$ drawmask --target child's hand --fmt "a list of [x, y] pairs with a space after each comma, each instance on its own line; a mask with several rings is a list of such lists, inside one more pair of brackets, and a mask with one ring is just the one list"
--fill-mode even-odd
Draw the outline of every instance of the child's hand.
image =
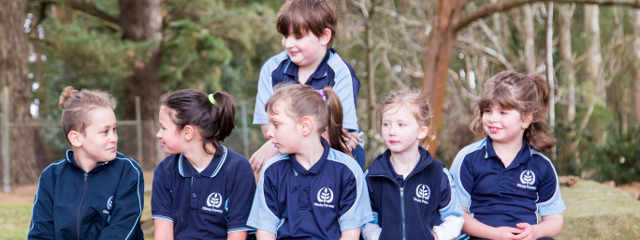
[[437, 235], [435, 232], [433, 232], [434, 240], [439, 240], [438, 236]]
[[360, 139], [357, 133], [355, 132], [347, 132], [346, 134], [346, 138], [343, 139], [343, 143], [350, 152], [354, 150], [357, 146], [360, 141]]
[[266, 162], [271, 158], [279, 153], [277, 148], [270, 142], [272, 141], [267, 141], [266, 143], [251, 156], [250, 161], [249, 161], [253, 169], [254, 173], [260, 173], [261, 169]]
[[518, 240], [522, 239], [525, 240], [534, 240], [538, 239], [537, 225], [531, 225], [527, 223], [519, 223], [515, 226], [518, 226], [516, 227], [522, 231], [522, 232], [514, 237], [514, 239]]
[[493, 228], [495, 229], [494, 233], [494, 237], [491, 239], [502, 240], [511, 240], [516, 239], [515, 237], [519, 235], [513, 235], [516, 234], [521, 234], [522, 230], [517, 228], [507, 227], [499, 227], [497, 228]]

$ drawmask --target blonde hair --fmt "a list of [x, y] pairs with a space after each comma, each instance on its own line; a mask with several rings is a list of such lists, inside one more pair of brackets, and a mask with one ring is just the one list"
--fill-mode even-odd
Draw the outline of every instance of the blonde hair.
[[[389, 95], [385, 98], [379, 111], [379, 125], [382, 121], [382, 115], [387, 111], [395, 107], [407, 106], [420, 126], [431, 127], [431, 114], [427, 96], [418, 91], [410, 90], [397, 90], [389, 93]], [[433, 135], [430, 130], [429, 133], [425, 139], [421, 143], [423, 146], [433, 138]]]
[[476, 105], [475, 110], [476, 117], [470, 126], [471, 130], [478, 136], [486, 136], [482, 123], [482, 117], [485, 110], [491, 108], [492, 104], [497, 104], [504, 109], [513, 109], [519, 112], [523, 117], [531, 113], [532, 119], [530, 126], [525, 130], [524, 137], [533, 149], [542, 152], [551, 149], [555, 143], [552, 137], [548, 135], [548, 127], [544, 122], [548, 110], [550, 98], [547, 83], [540, 75], [534, 74], [529, 75], [518, 73], [514, 71], [503, 71], [490, 78], [485, 84], [483, 93]]
[[265, 110], [271, 114], [276, 114], [276, 108], [279, 103], [284, 103], [286, 114], [298, 123], [304, 116], [309, 116], [316, 120], [318, 124], [318, 133], [322, 133], [327, 130], [331, 147], [347, 154], [351, 154], [342, 143], [347, 136], [342, 130], [343, 114], [341, 102], [337, 94], [331, 88], [327, 87], [321, 90], [326, 99], [317, 91], [310, 86], [303, 84], [282, 84], [277, 86], [272, 97], [265, 103]]
[[88, 112], [98, 107], [105, 107], [114, 110], [116, 106], [116, 101], [112, 95], [100, 90], [88, 90], [84, 89], [80, 91], [76, 90], [71, 86], [64, 87], [64, 89], [59, 98], [59, 106], [63, 109], [61, 123], [65, 136], [67, 136], [71, 130], [77, 131], [84, 135], [84, 130], [90, 125], [92, 120], [88, 114]]

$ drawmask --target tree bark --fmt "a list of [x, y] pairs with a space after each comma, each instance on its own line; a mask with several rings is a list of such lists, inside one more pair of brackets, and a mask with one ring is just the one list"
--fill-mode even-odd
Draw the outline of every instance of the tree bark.
[[531, 4], [526, 4], [522, 6], [523, 14], [524, 38], [524, 61], [525, 69], [528, 74], [536, 74], [536, 63], [534, 35], [534, 16]]
[[[30, 106], [32, 99], [30, 82], [27, 76], [29, 71], [28, 66], [28, 55], [27, 36], [25, 33], [24, 23], [26, 18], [26, 0], [0, 0], [0, 45], [0, 85], [9, 87], [9, 121], [14, 122], [30, 122], [32, 118], [30, 112]], [[15, 127], [10, 129], [11, 147], [10, 151], [11, 161], [11, 182], [18, 185], [35, 183], [40, 173], [37, 164], [34, 152], [34, 129], [25, 127]]]
[[[368, 127], [368, 134], [369, 138], [367, 141], [368, 149], [372, 149], [371, 145], [374, 141], [373, 138], [376, 132], [376, 118], [377, 120], [376, 111], [376, 105], [375, 74], [373, 54], [374, 47], [373, 38], [373, 21], [372, 16], [375, 10], [375, 2], [372, 3], [371, 11], [369, 11], [368, 16], [366, 23], [366, 60], [367, 76], [368, 98], [368, 114], [369, 118]], [[374, 158], [368, 158], [372, 160]]]
[[[549, 93], [550, 97], [549, 108], [549, 113], [550, 131], [553, 132], [555, 131], [555, 74], [553, 58], [553, 22], [554, 2], [548, 3], [546, 25], [546, 64], [547, 80], [549, 84]], [[557, 157], [556, 153], [556, 149], [555, 145], [552, 149], [552, 154], [551, 158], [554, 162]]]
[[142, 164], [145, 169], [152, 169], [161, 160], [162, 152], [156, 139], [155, 134], [158, 130], [158, 100], [161, 95], [161, 91], [159, 87], [158, 71], [161, 57], [162, 33], [162, 21], [160, 0], [119, 0], [120, 14], [119, 24], [123, 29], [123, 37], [128, 40], [135, 42], [153, 41], [153, 44], [149, 47], [145, 56], [137, 58], [133, 60], [133, 74], [125, 80], [123, 92], [124, 96], [122, 102], [119, 106], [124, 108], [124, 119], [135, 119], [136, 115], [135, 108], [135, 96], [139, 96], [141, 100], [141, 116], [143, 123], [142, 137], [143, 141], [143, 159], [136, 159]]
[[636, 38], [634, 44], [634, 49], [636, 60], [634, 63], [634, 72], [633, 70], [634, 78], [634, 89], [633, 93], [634, 97], [634, 106], [636, 125], [640, 120], [640, 10], [636, 10], [634, 16], [634, 32]]
[[576, 85], [574, 61], [574, 57], [572, 49], [571, 40], [572, 19], [575, 5], [559, 5], [558, 8], [561, 21], [559, 32], [559, 49], [560, 57], [563, 63], [562, 68], [562, 79], [567, 82], [567, 86], [568, 90], [567, 95], [567, 113], [565, 116], [565, 120], [572, 126], [576, 116], [576, 101], [575, 97]]

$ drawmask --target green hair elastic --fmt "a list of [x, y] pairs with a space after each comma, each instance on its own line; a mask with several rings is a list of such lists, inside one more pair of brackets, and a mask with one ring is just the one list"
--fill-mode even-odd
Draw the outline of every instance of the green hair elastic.
[[214, 99], [214, 94], [209, 94], [208, 97], [209, 101], [213, 104], [215, 105], [217, 101]]

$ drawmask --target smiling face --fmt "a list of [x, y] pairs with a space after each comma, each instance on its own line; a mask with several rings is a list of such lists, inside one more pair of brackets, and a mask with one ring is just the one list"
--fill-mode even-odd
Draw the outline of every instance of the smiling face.
[[383, 140], [388, 149], [393, 153], [402, 154], [411, 151], [417, 151], [421, 140], [427, 136], [428, 132], [428, 127], [419, 125], [414, 115], [406, 105], [402, 103], [402, 105], [391, 106], [382, 113], [381, 126]]
[[267, 136], [281, 154], [294, 154], [298, 152], [298, 147], [303, 135], [301, 131], [303, 126], [286, 114], [285, 103], [281, 102], [276, 105], [274, 113], [268, 112], [269, 126], [267, 133]]
[[105, 107], [96, 107], [87, 113], [91, 122], [91, 124], [86, 127], [83, 134], [79, 134], [80, 147], [76, 151], [81, 151], [81, 156], [94, 163], [111, 161], [111, 160], [115, 159], [117, 147], [118, 138], [116, 130], [117, 128], [117, 124], [115, 115], [112, 109]]
[[162, 146], [164, 151], [168, 154], [172, 154], [181, 153], [184, 140], [181, 136], [181, 132], [178, 128], [176, 124], [172, 121], [170, 116], [171, 112], [168, 108], [162, 107], [159, 112], [159, 121], [161, 126], [160, 129], [156, 135], [157, 138], [161, 140]]
[[292, 32], [285, 36], [283, 34], [282, 45], [289, 56], [292, 62], [299, 66], [301, 68], [317, 66], [321, 62], [325, 55], [327, 50], [327, 45], [331, 36], [330, 30], [326, 29], [324, 34], [318, 37], [308, 31], [302, 36], [297, 36]]
[[499, 104], [492, 104], [489, 108], [485, 109], [482, 115], [482, 122], [483, 128], [486, 133], [494, 142], [503, 144], [518, 140], [523, 138], [524, 132], [528, 127], [531, 121], [530, 117], [523, 118], [521, 114], [514, 109], [504, 109], [499, 106]]

